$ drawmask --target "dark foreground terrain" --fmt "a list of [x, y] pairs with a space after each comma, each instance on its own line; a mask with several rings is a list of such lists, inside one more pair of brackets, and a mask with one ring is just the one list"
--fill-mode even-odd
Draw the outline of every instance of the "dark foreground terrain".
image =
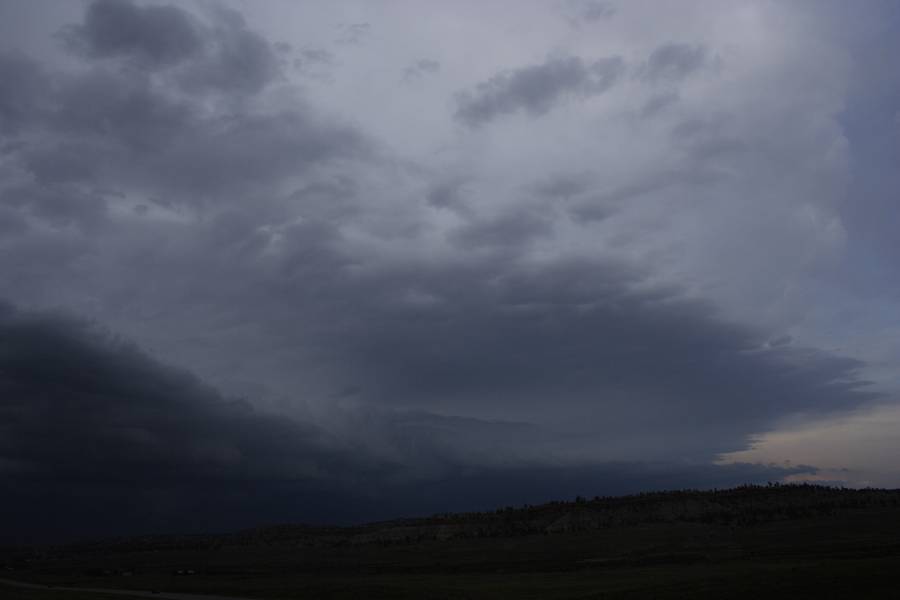
[[287, 525], [216, 536], [150, 536], [64, 546], [0, 551], [1, 578], [57, 587], [19, 588], [0, 582], [0, 598], [14, 600], [107, 600], [125, 596], [59, 589], [65, 587], [159, 591], [155, 596], [184, 593], [263, 598], [900, 598], [900, 490], [859, 490], [779, 485], [704, 492], [665, 492], [624, 497], [585, 499], [482, 513], [455, 514], [340, 528]]

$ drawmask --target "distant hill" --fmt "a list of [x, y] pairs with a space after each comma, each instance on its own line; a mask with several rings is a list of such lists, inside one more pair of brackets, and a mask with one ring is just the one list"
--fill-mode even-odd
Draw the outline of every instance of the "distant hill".
[[485, 512], [445, 513], [422, 518], [399, 519], [356, 526], [316, 526], [297, 524], [285, 524], [262, 527], [228, 534], [158, 535], [111, 539], [56, 547], [56, 551], [103, 552], [108, 550], [193, 549], [281, 545], [330, 545], [397, 544], [436, 540], [582, 532], [613, 527], [676, 522], [744, 526], [768, 522], [837, 515], [844, 511], [868, 508], [900, 508], [900, 490], [840, 488], [809, 484], [773, 484], [764, 486], [750, 485], [720, 490], [681, 490], [642, 493], [634, 495], [586, 498], [517, 507], [508, 506]]

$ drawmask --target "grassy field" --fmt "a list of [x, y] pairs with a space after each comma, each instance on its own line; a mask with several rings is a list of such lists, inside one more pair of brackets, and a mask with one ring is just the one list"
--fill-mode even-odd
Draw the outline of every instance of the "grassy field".
[[[286, 526], [223, 536], [167, 536], [113, 541], [69, 547], [9, 551], [4, 556], [8, 577], [39, 582], [102, 588], [152, 589], [261, 598], [432, 598], [436, 599], [497, 598], [900, 598], [900, 493], [807, 489], [758, 489], [731, 495], [727, 492], [660, 495], [572, 502], [468, 515], [452, 515], [345, 529]], [[8, 597], [38, 600], [75, 597], [71, 594], [32, 596], [29, 592]]]
[[17, 587], [9, 586], [0, 583], [0, 597], [4, 600], [128, 600], [127, 596], [94, 593], [90, 592], [77, 592], [59, 591], [51, 589], [43, 590], [38, 590], [22, 589]]

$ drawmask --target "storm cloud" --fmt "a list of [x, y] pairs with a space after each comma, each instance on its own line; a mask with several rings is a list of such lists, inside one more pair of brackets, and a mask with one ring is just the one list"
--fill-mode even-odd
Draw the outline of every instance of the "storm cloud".
[[87, 513], [106, 514], [98, 530], [109, 533], [124, 526], [157, 529], [180, 523], [179, 511], [215, 496], [224, 501], [209, 524], [222, 525], [230, 500], [259, 491], [271, 481], [313, 489], [337, 474], [352, 478], [348, 454], [338, 452], [327, 435], [314, 427], [260, 414], [243, 401], [226, 401], [218, 393], [189, 374], [151, 361], [135, 346], [84, 322], [56, 315], [23, 312], [5, 304], [0, 309], [0, 411], [3, 415], [0, 461], [5, 502], [4, 528], [7, 541], [16, 535], [42, 537], [46, 532], [32, 523], [49, 497], [55, 508], [49, 511], [61, 535], [90, 533], [91, 528], [79, 528], [73, 518]]
[[[509, 465], [488, 465], [448, 452], [447, 441], [461, 434], [474, 444], [509, 435], [534, 438], [534, 431], [520, 425], [452, 419], [420, 412], [371, 415], [394, 443], [393, 457], [373, 457], [362, 440], [339, 440], [318, 427], [254, 410], [246, 401], [227, 399], [189, 373], [153, 361], [133, 344], [91, 324], [58, 314], [25, 312], [6, 304], [0, 306], [0, 440], [0, 489], [4, 494], [3, 542], [54, 540], [102, 533], [172, 531], [177, 527], [200, 531], [258, 524], [260, 519], [288, 519], [324, 522], [348, 522], [463, 507], [481, 509], [522, 498], [544, 500], [564, 492], [582, 493], [588, 489], [624, 491], [647, 486], [660, 464], [580, 464], [561, 470], [538, 466], [537, 473], [531, 472], [530, 461]], [[675, 466], [706, 486], [746, 476], [746, 467], [722, 468], [689, 465]], [[628, 478], [613, 485], [603, 482], [615, 471], [629, 472]], [[756, 479], [784, 474], [772, 468], [756, 470]], [[46, 526], [33, 525], [39, 518]]]
[[[802, 423], [830, 422], [890, 401], [896, 381], [891, 233], [872, 216], [894, 189], [887, 162], [900, 143], [879, 124], [896, 116], [892, 81], [850, 69], [856, 50], [832, 35], [836, 15], [804, 6], [750, 6], [737, 18], [728, 3], [679, 6], [577, 2], [509, 10], [391, 6], [347, 20], [340, 8], [271, 3], [257, 7], [97, 0], [84, 9], [24, 10], [20, 31], [36, 32], [0, 49], [0, 294], [10, 302], [0, 310], [0, 486], [15, 508], [9, 522], [27, 522], [52, 494], [67, 498], [73, 515], [108, 506], [108, 531], [190, 528], [195, 508], [217, 496], [223, 508], [197, 527], [222, 528], [275, 520], [349, 521], [663, 487], [707, 486], [799, 476], [840, 464], [785, 468], [789, 456], [767, 457], [765, 464], [719, 464], [732, 453], [752, 452], [763, 435]], [[427, 36], [401, 26], [415, 17]], [[461, 23], [466, 42], [444, 26]]]

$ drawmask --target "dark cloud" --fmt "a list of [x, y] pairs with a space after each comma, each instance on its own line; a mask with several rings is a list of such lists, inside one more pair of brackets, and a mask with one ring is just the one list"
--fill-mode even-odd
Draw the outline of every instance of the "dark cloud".
[[163, 159], [168, 148], [190, 133], [196, 122], [195, 107], [163, 92], [139, 72], [118, 73], [104, 69], [89, 69], [74, 75], [58, 75], [52, 87], [30, 88], [31, 97], [21, 99], [40, 109], [40, 115], [18, 121], [21, 137], [6, 153], [7, 164], [20, 174], [4, 178], [0, 203], [12, 206], [54, 226], [73, 224], [90, 228], [103, 221], [107, 208], [106, 196], [110, 190], [124, 183], [126, 178], [153, 167], [153, 161]]
[[[140, 73], [87, 70], [60, 83], [51, 118], [41, 123], [49, 142], [31, 141], [15, 151], [33, 179], [4, 197], [9, 207], [52, 224], [78, 223], [85, 227], [100, 222], [113, 197], [96, 186], [136, 188], [161, 207], [206, 207], [205, 219], [174, 228], [140, 231], [128, 253], [103, 276], [115, 280], [115, 305], [144, 314], [143, 306], [190, 317], [190, 329], [219, 331], [223, 323], [252, 324], [261, 346], [240, 361], [247, 366], [268, 362], [291, 365], [279, 383], [325, 398], [351, 386], [363, 404], [478, 414], [481, 408], [521, 415], [523, 420], [573, 422], [607, 444], [602, 450], [627, 454], [623, 447], [655, 457], [673, 452], [707, 461], [721, 451], [743, 448], [749, 436], [796, 412], [850, 409], [869, 397], [854, 382], [856, 362], [790, 348], [757, 351], [766, 344], [747, 331], [719, 322], [709, 308], [680, 300], [672, 291], [634, 292], [644, 284], [638, 274], [603, 261], [542, 261], [531, 267], [519, 257], [542, 241], [566, 212], [581, 219], [603, 216], [625, 200], [676, 185], [688, 185], [701, 175], [664, 173], [597, 193], [594, 176], [577, 172], [548, 178], [529, 191], [550, 202], [548, 210], [524, 209], [483, 217], [467, 206], [466, 179], [448, 177], [427, 192], [430, 206], [451, 208], [463, 222], [447, 239], [463, 253], [478, 253], [477, 265], [464, 260], [422, 265], [369, 267], [369, 257], [346, 247], [346, 227], [372, 213], [367, 192], [346, 162], [367, 157], [367, 141], [354, 129], [329, 122], [302, 106], [289, 111], [263, 111], [252, 104], [214, 113], [156, 87]], [[497, 76], [468, 107], [477, 124], [508, 111], [548, 109], [565, 90], [598, 89], [588, 66], [574, 58], [563, 65], [545, 63], [569, 76], [545, 76], [544, 65]], [[39, 289], [54, 253], [30, 256], [31, 274], [22, 281]], [[24, 247], [11, 248], [8, 256], [23, 255]], [[618, 71], [621, 62], [611, 58], [610, 72]], [[290, 378], [309, 369], [305, 382]], [[512, 443], [510, 455], [523, 451]]]
[[[329, 52], [273, 47], [238, 15], [219, 9], [193, 14], [180, 8], [98, 2], [64, 37], [82, 50], [59, 72], [17, 53], [0, 57], [0, 147], [0, 289], [24, 307], [56, 306], [97, 319], [141, 341], [144, 348], [199, 373], [187, 376], [89, 326], [43, 313], [4, 308], [0, 320], [0, 489], [9, 522], [34, 523], [43, 512], [61, 515], [47, 528], [87, 522], [97, 511], [137, 529], [217, 527], [271, 520], [356, 520], [386, 516], [665, 486], [718, 485], [786, 474], [760, 467], [712, 467], [711, 461], [798, 413], [820, 417], [859, 407], [872, 398], [858, 371], [865, 365], [779, 336], [728, 322], [715, 309], [657, 281], [686, 276], [692, 291], [742, 285], [746, 255], [782, 244], [785, 257], [809, 242], [815, 255], [819, 237], [787, 242], [768, 223], [746, 234], [741, 203], [762, 179], [772, 183], [771, 197], [806, 189], [810, 180], [794, 179], [795, 157], [836, 140], [821, 109], [804, 120], [792, 112], [777, 112], [780, 135], [772, 135], [773, 116], [741, 121], [741, 103], [711, 111], [686, 95], [674, 111], [675, 84], [712, 62], [703, 46], [661, 45], [635, 73], [650, 83], [643, 110], [654, 122], [614, 118], [639, 114], [643, 104], [614, 108], [602, 132], [573, 124], [571, 148], [498, 144], [482, 148], [425, 143], [420, 163], [392, 157], [387, 145], [310, 106], [301, 89], [279, 80], [288, 55], [321, 70], [332, 62]], [[543, 115], [568, 99], [600, 95], [623, 76], [623, 59], [549, 58], [543, 63], [500, 73], [458, 96], [456, 120], [474, 128], [510, 114]], [[713, 255], [728, 245], [704, 236], [711, 229], [755, 249], [708, 274], [685, 256]], [[103, 10], [140, 30], [123, 40], [100, 33]], [[170, 43], [157, 24], [176, 18], [198, 43]], [[254, 411], [206, 386], [198, 376], [273, 412]], [[761, 268], [759, 286], [785, 274]], [[369, 27], [349, 26], [344, 34], [363, 36]], [[409, 130], [397, 127], [401, 147]]]
[[[183, 511], [199, 516], [199, 501], [222, 494], [227, 505], [229, 496], [272, 492], [285, 485], [302, 499], [304, 489], [314, 497], [316, 488], [338, 479], [349, 484], [366, 460], [340, 453], [326, 434], [314, 427], [255, 412], [246, 402], [227, 400], [189, 374], [156, 363], [132, 345], [83, 322], [47, 314], [23, 312], [4, 304], [0, 308], [0, 443], [0, 482], [9, 511], [29, 511], [15, 501], [31, 498], [44, 505], [51, 497], [61, 521], [83, 511], [126, 520], [113, 525], [141, 528], [190, 523]], [[28, 524], [38, 533], [45, 533], [33, 514]], [[214, 504], [209, 507], [221, 522], [226, 514]], [[12, 525], [10, 512], [5, 511], [3, 527]], [[91, 520], [102, 529], [103, 516]], [[153, 505], [160, 498], [169, 498], [163, 505]], [[74, 528], [64, 523], [63, 531]]]
[[207, 22], [176, 6], [137, 6], [129, 0], [97, 0], [88, 7], [83, 24], [65, 27], [59, 34], [66, 45], [89, 59], [127, 59], [137, 68], [152, 71], [164, 68], [179, 67], [166, 75], [189, 92], [215, 91], [221, 93], [256, 93], [280, 76], [280, 67], [275, 48], [263, 37], [248, 29], [242, 15], [226, 9], [215, 10]]
[[709, 52], [704, 46], [670, 42], [660, 46], [653, 51], [639, 72], [639, 76], [646, 81], [653, 82], [665, 81], [670, 82], [677, 82], [694, 73], [708, 64], [710, 60]]
[[316, 331], [310, 333], [325, 354], [334, 358], [343, 385], [355, 385], [360, 397], [376, 403], [426, 409], [453, 409], [463, 414], [483, 414], [481, 406], [531, 422], [557, 422], [582, 427], [609, 443], [610, 450], [631, 445], [647, 455], [662, 456], [670, 452], [701, 459], [744, 446], [748, 436], [791, 414], [813, 410], [820, 414], [852, 408], [872, 398], [855, 376], [860, 362], [802, 348], [787, 347], [765, 350], [765, 342], [746, 330], [717, 320], [707, 307], [680, 299], [672, 290], [638, 291], [640, 277], [626, 270], [590, 261], [561, 262], [540, 268], [514, 267], [505, 256], [493, 264], [485, 259], [477, 266], [395, 272], [365, 286], [349, 285], [340, 276], [317, 290]]
[[61, 35], [69, 47], [93, 58], [128, 58], [137, 61], [140, 65], [154, 68], [173, 65], [197, 55], [203, 50], [204, 41], [199, 30], [199, 25], [189, 13], [173, 5], [155, 6], [137, 6], [129, 0], [95, 0], [87, 9], [83, 24], [70, 26], [63, 30]]
[[[7, 162], [22, 172], [0, 201], [53, 223], [97, 224], [108, 206], [95, 188], [134, 189], [169, 206], [230, 202], [236, 197], [335, 160], [362, 157], [370, 151], [369, 143], [353, 128], [324, 120], [298, 101], [281, 111], [261, 110], [255, 103], [264, 87], [278, 74], [270, 44], [247, 27], [240, 15], [218, 10], [207, 25], [176, 7], [137, 7], [128, 3], [100, 2], [89, 7], [84, 25], [66, 31], [68, 35], [99, 39], [89, 57], [106, 56], [130, 56], [135, 53], [168, 60], [167, 56], [153, 54], [156, 43], [170, 47], [161, 23], [180, 17], [203, 42], [201, 48], [190, 54], [180, 54], [177, 68], [160, 76], [153, 70], [163, 63], [144, 61], [122, 69], [109, 63], [55, 76], [52, 87], [39, 66], [20, 54], [0, 56], [0, 71], [13, 86], [0, 90], [0, 127], [30, 134], [5, 151]], [[116, 45], [95, 31], [98, 20], [122, 18], [142, 32], [126, 36], [133, 46]], [[212, 106], [201, 96], [180, 92], [215, 91], [229, 97], [229, 102]]]
[[[369, 406], [442, 412], [480, 418], [514, 418], [526, 423], [544, 423], [560, 432], [553, 444], [594, 449], [592, 455], [653, 458], [677, 455], [700, 461], [745, 447], [750, 437], [797, 413], [829, 414], [855, 408], [874, 398], [858, 377], [860, 362], [794, 345], [773, 346], [750, 329], [723, 322], [711, 307], [681, 298], [680, 291], [648, 285], [641, 272], [601, 260], [546, 260], [534, 265], [521, 257], [541, 242], [546, 223], [541, 215], [511, 215], [497, 221], [473, 221], [449, 240], [479, 259], [437, 262], [409, 258], [401, 265], [372, 264], [367, 256], [347, 250], [340, 228], [314, 220], [280, 229], [276, 243], [250, 244], [258, 233], [243, 234], [250, 252], [206, 257], [188, 266], [177, 266], [186, 254], [174, 246], [172, 259], [140, 265], [144, 277], [155, 278], [170, 273], [204, 273], [202, 280], [179, 291], [201, 305], [218, 297], [232, 298], [227, 320], [261, 327], [260, 347], [243, 358], [243, 367], [283, 361], [305, 377], [281, 379], [286, 387], [300, 387], [315, 398], [339, 397], [351, 388], [353, 401]], [[523, 457], [534, 444], [509, 442], [506, 454]], [[196, 229], [192, 235], [201, 248], [211, 246]], [[174, 301], [161, 296], [152, 303], [165, 306]], [[238, 239], [232, 228], [226, 239]]]
[[89, 481], [94, 473], [126, 483], [135, 483], [146, 477], [159, 481], [187, 482], [194, 478], [211, 479], [238, 477], [327, 477], [328, 470], [302, 460], [318, 446], [320, 458], [326, 455], [326, 438], [321, 432], [256, 413], [243, 401], [227, 401], [189, 374], [157, 364], [132, 345], [85, 322], [51, 314], [23, 312], [4, 303], [0, 317], [3, 402], [3, 443], [4, 459], [18, 463], [17, 472], [30, 476]]
[[624, 61], [619, 57], [606, 58], [588, 63], [577, 57], [550, 58], [543, 63], [500, 73], [488, 80], [477, 85], [474, 90], [460, 93], [457, 98], [458, 106], [455, 116], [461, 122], [471, 127], [477, 127], [487, 123], [498, 117], [522, 111], [532, 116], [542, 116], [567, 95], [585, 98], [605, 92], [617, 81], [624, 71]]
[[655, 488], [676, 482], [704, 487], [785, 475], [778, 469], [685, 465], [611, 463], [566, 467], [530, 467], [527, 460], [508, 465], [479, 466], [458, 451], [471, 444], [496, 454], [509, 439], [537, 440], [542, 434], [536, 427], [414, 413], [372, 413], [365, 420], [369, 428], [383, 428], [395, 458], [385, 461], [359, 443], [340, 442], [317, 427], [253, 410], [247, 402], [226, 399], [189, 373], [159, 364], [129, 343], [84, 322], [57, 315], [22, 311], [4, 303], [0, 308], [0, 489], [4, 499], [0, 539], [5, 542], [47, 540], [141, 532], [219, 530], [277, 521], [349, 522], [449, 510], [484, 509], [506, 504]]

